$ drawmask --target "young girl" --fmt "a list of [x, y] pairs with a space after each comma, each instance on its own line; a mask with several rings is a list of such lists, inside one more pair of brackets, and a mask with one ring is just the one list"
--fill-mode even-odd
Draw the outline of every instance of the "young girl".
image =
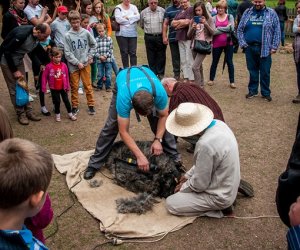
[[[91, 17], [90, 22], [92, 25], [93, 29], [97, 23], [102, 23], [104, 24], [106, 28], [106, 32], [107, 36], [111, 37], [112, 33], [112, 29], [110, 19], [108, 15], [105, 12], [103, 3], [100, 1], [96, 1], [98, 2], [95, 2], [93, 7], [94, 15]], [[97, 37], [98, 35], [96, 29], [94, 29], [94, 36]]]
[[293, 43], [294, 53], [294, 59], [296, 67], [297, 77], [298, 94], [297, 95], [293, 100], [293, 101], [291, 102], [300, 104], [300, 35], [299, 37], [300, 31], [300, 2], [296, 3], [297, 16], [294, 20], [293, 27], [293, 33], [295, 34], [295, 38]]
[[[188, 33], [188, 37], [192, 38], [192, 45], [194, 45], [196, 40], [211, 42], [214, 31], [214, 25], [212, 19], [209, 14], [208, 14], [204, 3], [202, 2], [196, 2], [193, 8], [194, 8], [194, 16], [197, 17], [198, 15], [199, 20], [195, 18], [197, 22], [191, 22], [189, 28]], [[198, 53], [194, 51], [193, 52], [194, 62], [192, 66], [192, 68], [194, 75], [195, 79], [195, 83], [201, 85], [199, 86], [204, 87], [203, 65], [202, 65], [204, 60], [206, 56], [206, 54]]]
[[42, 78], [42, 91], [45, 92], [46, 90], [46, 86], [47, 82], [48, 82], [52, 97], [55, 109], [56, 119], [57, 123], [61, 121], [60, 110], [60, 96], [61, 96], [67, 110], [69, 118], [73, 121], [77, 120], [76, 116], [72, 114], [71, 110], [71, 106], [68, 97], [67, 91], [71, 90], [70, 89], [68, 69], [65, 63], [61, 62], [62, 54], [60, 50], [56, 48], [52, 48], [50, 55], [51, 61], [46, 67], [43, 73]]

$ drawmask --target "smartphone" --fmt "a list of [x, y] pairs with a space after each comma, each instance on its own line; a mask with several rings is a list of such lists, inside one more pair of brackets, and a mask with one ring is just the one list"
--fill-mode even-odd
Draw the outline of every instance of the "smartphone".
[[194, 16], [194, 22], [198, 24], [199, 22], [200, 24], [201, 17], [199, 16]]

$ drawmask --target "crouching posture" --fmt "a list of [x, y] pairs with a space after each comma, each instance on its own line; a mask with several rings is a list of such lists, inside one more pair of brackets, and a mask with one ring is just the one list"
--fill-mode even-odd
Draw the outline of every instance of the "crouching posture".
[[199, 139], [196, 145], [194, 156], [194, 165], [181, 179], [175, 189], [175, 193], [167, 198], [166, 205], [169, 212], [176, 215], [195, 216], [207, 216], [220, 218], [224, 216], [223, 210], [228, 210], [232, 205], [236, 198], [240, 182], [240, 167], [238, 145], [235, 136], [228, 126], [222, 121], [213, 119], [213, 113], [210, 109], [203, 105], [194, 103], [181, 103], [169, 116], [166, 122], [166, 129], [171, 133], [177, 136], [183, 137], [187, 137], [199, 134]]

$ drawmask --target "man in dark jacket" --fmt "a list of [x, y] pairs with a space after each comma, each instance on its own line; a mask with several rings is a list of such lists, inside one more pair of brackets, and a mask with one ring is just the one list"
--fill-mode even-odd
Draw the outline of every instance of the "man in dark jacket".
[[23, 58], [27, 52], [32, 59], [37, 56], [33, 51], [37, 45], [39, 41], [43, 41], [50, 35], [51, 31], [50, 27], [47, 23], [42, 23], [35, 27], [31, 25], [25, 25], [17, 27], [10, 32], [6, 37], [0, 47], [0, 66], [2, 70], [3, 75], [7, 85], [12, 103], [15, 108], [18, 118], [19, 123], [23, 125], [28, 125], [30, 120], [34, 121], [38, 121], [41, 119], [32, 112], [32, 108], [29, 102], [23, 106], [16, 106], [16, 80], [23, 78], [24, 80], [25, 71], [23, 62]]

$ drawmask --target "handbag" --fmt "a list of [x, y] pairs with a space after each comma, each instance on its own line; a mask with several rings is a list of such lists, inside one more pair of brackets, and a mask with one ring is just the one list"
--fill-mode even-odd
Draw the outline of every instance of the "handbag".
[[19, 78], [16, 83], [16, 105], [18, 106], [22, 106], [26, 105], [29, 101], [28, 87], [27, 84], [23, 78]]
[[207, 54], [205, 55], [211, 54], [211, 44], [206, 41], [200, 40], [194, 40], [194, 44], [193, 51], [194, 51], [201, 54]]
[[118, 9], [121, 11], [121, 8], [117, 7], [116, 6], [112, 12], [112, 14], [110, 18], [111, 22], [111, 26], [113, 31], [120, 31], [120, 25], [121, 24], [117, 23], [115, 16], [115, 10]]

